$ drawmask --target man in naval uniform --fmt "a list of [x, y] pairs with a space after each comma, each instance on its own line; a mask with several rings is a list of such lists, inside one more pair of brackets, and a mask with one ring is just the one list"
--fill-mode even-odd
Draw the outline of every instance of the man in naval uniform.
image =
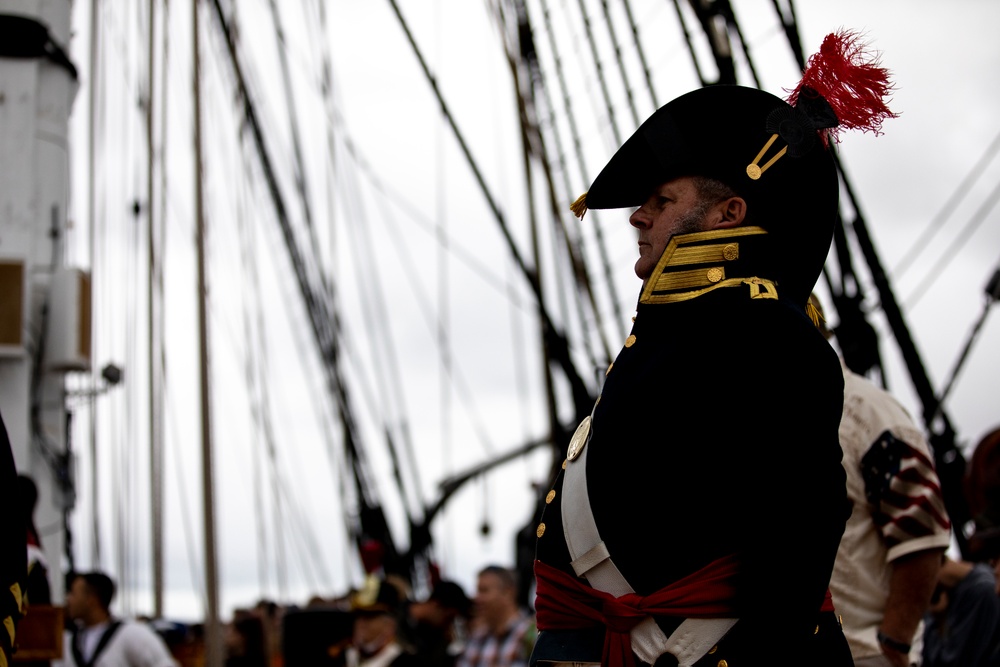
[[[638, 230], [639, 256], [634, 269], [643, 282], [632, 329], [607, 374], [599, 399], [572, 439], [563, 468], [548, 495], [537, 533], [536, 559], [538, 638], [531, 665], [574, 663], [740, 666], [745, 665], [851, 665], [851, 657], [829, 598], [828, 583], [849, 510], [838, 433], [843, 401], [843, 378], [838, 358], [810, 321], [806, 305], [830, 246], [838, 205], [838, 176], [824, 133], [857, 106], [809, 80], [809, 70], [789, 103], [765, 92], [736, 86], [713, 86], [681, 96], [655, 112], [618, 150], [573, 210], [638, 207], [628, 220]], [[877, 131], [879, 117], [866, 126]]]

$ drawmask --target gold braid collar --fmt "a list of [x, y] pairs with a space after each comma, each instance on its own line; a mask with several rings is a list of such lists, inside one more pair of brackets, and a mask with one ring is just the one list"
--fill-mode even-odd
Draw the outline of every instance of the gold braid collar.
[[[689, 300], [718, 289], [728, 287], [749, 286], [749, 297], [755, 299], [778, 299], [775, 281], [754, 276], [740, 276], [741, 255], [754, 240], [768, 233], [762, 227], [750, 226], [681, 235], [672, 237], [643, 289], [639, 300], [641, 304], [656, 304], [671, 303]], [[727, 277], [727, 272], [736, 275]]]

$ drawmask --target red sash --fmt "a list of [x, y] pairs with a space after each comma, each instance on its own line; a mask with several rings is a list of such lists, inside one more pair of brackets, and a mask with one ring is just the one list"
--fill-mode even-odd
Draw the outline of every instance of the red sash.
[[[536, 559], [534, 566], [537, 588], [535, 605], [538, 630], [556, 630], [606, 628], [602, 664], [611, 667], [636, 667], [628, 632], [648, 615], [661, 615], [688, 618], [714, 618], [735, 616], [735, 577], [738, 565], [736, 557], [732, 555], [714, 561], [697, 571], [649, 595], [628, 594], [617, 598], [610, 594], [594, 589], [580, 579]], [[822, 611], [833, 611], [829, 590], [822, 606]]]
[[602, 664], [612, 667], [635, 667], [629, 634], [631, 629], [649, 615], [663, 615], [707, 618], [734, 615], [735, 588], [733, 582], [737, 567], [736, 556], [722, 558], [650, 595], [628, 594], [618, 598], [593, 588], [581, 580], [536, 559], [534, 568], [537, 582], [536, 613], [538, 630], [581, 629], [606, 627]]

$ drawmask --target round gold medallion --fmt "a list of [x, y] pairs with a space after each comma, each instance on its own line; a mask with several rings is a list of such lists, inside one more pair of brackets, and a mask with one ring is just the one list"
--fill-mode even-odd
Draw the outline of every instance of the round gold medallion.
[[546, 527], [544, 523], [540, 523], [537, 528], [536, 533], [537, 538], [541, 538], [544, 534]]
[[747, 176], [753, 180], [758, 180], [761, 176], [761, 170], [759, 166], [755, 164], [749, 164], [746, 169]]
[[546, 496], [545, 501], [546, 504], [549, 504], [553, 501], [556, 496], [556, 491], [554, 490], [550, 490]]
[[724, 274], [721, 268], [716, 267], [710, 268], [707, 273], [707, 279], [712, 283], [716, 283], [722, 280]]
[[630, 334], [626, 340], [625, 343], [625, 348], [629, 348], [634, 345], [636, 341], [636, 337], [634, 334]]
[[739, 257], [738, 244], [732, 243], [726, 245], [723, 249], [723, 256], [725, 260], [729, 261], [733, 261]]
[[567, 459], [571, 461], [575, 460], [583, 450], [589, 435], [591, 422], [591, 418], [588, 414], [581, 422], [574, 433], [569, 444], [567, 455]]

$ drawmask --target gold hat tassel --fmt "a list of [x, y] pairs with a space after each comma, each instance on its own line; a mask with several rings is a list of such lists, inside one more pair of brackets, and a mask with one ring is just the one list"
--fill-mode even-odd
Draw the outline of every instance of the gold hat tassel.
[[821, 310], [819, 309], [814, 301], [816, 295], [811, 295], [806, 305], [806, 313], [816, 327], [820, 327], [820, 322], [825, 322], [825, 318]]
[[570, 209], [576, 217], [582, 220], [587, 210], [586, 202], [587, 194], [586, 192], [581, 195], [570, 205]]

